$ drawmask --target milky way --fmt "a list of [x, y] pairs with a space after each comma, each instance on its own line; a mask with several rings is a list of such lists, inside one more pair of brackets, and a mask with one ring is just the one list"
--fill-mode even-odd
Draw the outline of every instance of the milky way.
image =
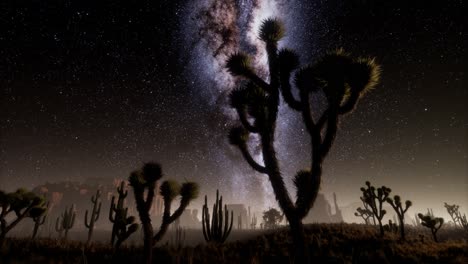
[[[300, 15], [297, 4], [293, 1], [280, 0], [275, 1], [249, 0], [207, 1], [189, 6], [187, 16], [191, 18], [186, 28], [186, 36], [197, 36], [186, 39], [186, 44], [192, 47], [196, 52], [192, 53], [189, 73], [198, 78], [197, 84], [211, 83], [208, 87], [204, 85], [195, 85], [192, 89], [200, 89], [202, 94], [207, 95], [208, 103], [213, 104], [226, 115], [226, 126], [230, 126], [236, 122], [237, 117], [233, 110], [229, 108], [226, 100], [229, 91], [237, 85], [239, 80], [233, 79], [225, 69], [225, 62], [229, 55], [241, 50], [250, 53], [253, 59], [253, 64], [258, 74], [267, 79], [267, 58], [264, 47], [264, 43], [258, 38], [258, 30], [263, 20], [272, 17], [281, 19], [286, 26], [293, 28], [296, 23], [288, 14], [291, 10], [296, 10], [296, 19]], [[264, 201], [254, 205], [257, 207], [275, 206], [271, 186], [265, 175], [255, 175], [254, 171], [234, 167], [234, 170], [226, 173], [226, 177], [232, 178], [232, 189], [242, 192], [242, 199], [256, 198]], [[277, 148], [285, 154], [285, 158], [292, 154], [288, 150], [289, 138], [297, 128], [297, 115], [289, 112], [281, 106], [278, 125], [278, 139]], [[220, 149], [216, 155], [223, 164], [231, 158], [226, 156], [224, 149]], [[254, 141], [251, 146], [257, 160], [261, 160], [261, 156], [257, 148], [258, 144]], [[240, 160], [230, 160], [235, 166], [248, 167]], [[255, 197], [247, 197], [246, 189], [253, 189], [256, 194]], [[287, 37], [280, 45], [288, 46], [289, 42]], [[226, 136], [223, 143], [226, 144]]]

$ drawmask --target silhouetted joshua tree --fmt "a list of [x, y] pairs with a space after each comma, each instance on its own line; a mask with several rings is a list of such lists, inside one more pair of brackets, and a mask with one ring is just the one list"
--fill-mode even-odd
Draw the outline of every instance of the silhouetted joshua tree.
[[371, 185], [369, 181], [365, 182], [367, 188], [362, 187], [361, 190], [363, 193], [363, 197], [366, 204], [368, 204], [374, 216], [377, 220], [379, 225], [380, 231], [380, 236], [384, 237], [384, 229], [382, 225], [382, 220], [387, 211], [382, 208], [384, 203], [387, 199], [391, 191], [391, 189], [384, 186], [377, 188], [377, 194], [375, 187]]
[[59, 237], [60, 239], [62, 234], [64, 231], [64, 240], [67, 240], [68, 235], [68, 231], [72, 228], [73, 228], [75, 222], [76, 214], [74, 207], [74, 205], [73, 205], [69, 207], [71, 208], [65, 208], [65, 210], [61, 215], [61, 216], [57, 218], [55, 227], [56, 231], [59, 233]]
[[455, 226], [461, 225], [460, 221], [461, 219], [461, 215], [459, 211], [459, 205], [454, 204], [452, 205], [448, 204], [445, 202], [444, 201], [444, 206], [449, 214], [453, 221]]
[[137, 231], [139, 227], [138, 223], [135, 223], [136, 217], [132, 216], [127, 217], [128, 213], [128, 207], [124, 207], [125, 199], [129, 192], [125, 190], [125, 183], [123, 180], [117, 188], [118, 195], [119, 193], [117, 204], [115, 202], [115, 196], [112, 196], [110, 209], [109, 214], [109, 219], [113, 224], [112, 232], [111, 237], [111, 245], [118, 249], [123, 242], [133, 233]]
[[436, 242], [438, 242], [437, 237], [436, 235], [438, 231], [442, 226], [444, 222], [444, 220], [443, 218], [435, 217], [431, 215], [427, 214], [428, 215], [424, 215], [420, 213], [419, 212], [418, 216], [421, 220], [421, 224], [426, 227], [430, 229], [434, 240]]
[[34, 224], [33, 232], [32, 237], [33, 241], [36, 237], [40, 226], [44, 224], [47, 217], [49, 207], [50, 203], [48, 202], [47, 202], [44, 207], [45, 209], [44, 213], [41, 215], [37, 215], [33, 217], [32, 217]]
[[387, 198], [387, 202], [391, 205], [397, 214], [399, 220], [400, 226], [400, 230], [401, 240], [405, 240], [404, 218], [404, 216], [408, 209], [412, 204], [412, 202], [408, 200], [406, 200], [404, 208], [403, 207], [400, 196], [396, 195], [395, 195], [393, 199], [391, 198]]
[[8, 232], [12, 229], [22, 220], [27, 217], [35, 218], [39, 217], [45, 213], [46, 209], [43, 198], [35, 194], [24, 189], [21, 188], [14, 192], [6, 193], [0, 190], [0, 210], [1, 208], [0, 217], [0, 244], [2, 243]]
[[85, 227], [89, 229], [88, 234], [87, 244], [89, 244], [91, 240], [91, 238], [93, 234], [95, 223], [99, 218], [101, 208], [101, 204], [100, 200], [101, 192], [100, 190], [97, 190], [95, 195], [91, 197], [91, 202], [93, 203], [93, 207], [92, 212], [91, 211], [89, 222], [88, 219], [88, 210], [85, 211]]
[[[299, 100], [294, 97], [290, 82], [292, 73], [299, 68], [299, 59], [297, 54], [290, 50], [285, 49], [278, 51], [278, 42], [284, 35], [284, 27], [277, 19], [268, 19], [263, 21], [260, 30], [260, 38], [265, 44], [268, 57], [269, 82], [265, 81], [255, 73], [249, 55], [242, 53], [233, 54], [227, 61], [227, 69], [234, 76], [244, 77], [248, 80], [247, 84], [233, 91], [230, 96], [231, 104], [237, 111], [242, 126], [232, 128], [229, 134], [230, 143], [238, 147], [249, 165], [255, 170], [268, 176], [275, 194], [276, 200], [287, 218], [296, 249], [296, 259], [306, 261], [305, 240], [302, 219], [307, 215], [317, 196], [321, 182], [322, 164], [334, 141], [340, 118], [351, 112], [365, 93], [377, 84], [379, 77], [379, 68], [372, 59], [354, 58], [341, 50], [329, 53], [314, 64], [305, 66], [298, 70], [295, 76], [295, 83], [299, 92]], [[299, 171], [293, 180], [296, 187], [296, 202], [293, 201], [285, 186], [279, 165], [274, 144], [276, 125], [280, 100], [280, 91], [288, 106], [302, 114], [304, 124], [309, 134], [311, 142], [311, 169]], [[256, 135], [259, 140], [263, 164], [258, 163], [249, 152], [248, 141], [251, 134]], [[310, 101], [311, 94], [324, 94], [327, 101], [327, 107], [321, 114], [312, 109]]]
[[373, 215], [371, 210], [365, 209], [359, 207], [355, 210], [358, 211], [354, 213], [355, 216], [360, 217], [364, 220], [366, 225], [370, 224], [369, 223], [369, 218]]
[[[168, 180], [161, 183], [160, 192], [163, 198], [164, 204], [162, 223], [158, 232], [154, 236], [154, 233], [149, 212], [151, 208], [155, 194], [155, 189], [157, 185], [157, 181], [163, 177], [160, 165], [155, 163], [146, 163], [141, 170], [133, 172], [128, 179], [133, 189], [137, 208], [142, 225], [144, 236], [144, 250], [145, 260], [147, 264], [152, 263], [152, 249], [156, 243], [162, 239], [170, 224], [179, 218], [191, 201], [198, 196], [199, 189], [197, 184], [193, 182], [184, 182], [181, 186], [175, 181]], [[171, 215], [171, 206], [174, 199], [179, 195], [181, 196], [180, 205]]]
[[222, 195], [220, 198], [218, 189], [216, 192], [216, 200], [213, 206], [212, 217], [210, 217], [208, 205], [207, 201], [207, 197], [205, 194], [205, 201], [204, 205], [202, 209], [202, 228], [204, 237], [207, 242], [220, 243], [224, 243], [228, 237], [232, 229], [233, 223], [233, 211], [231, 211], [231, 216], [229, 221], [229, 212], [226, 205], [223, 206]]

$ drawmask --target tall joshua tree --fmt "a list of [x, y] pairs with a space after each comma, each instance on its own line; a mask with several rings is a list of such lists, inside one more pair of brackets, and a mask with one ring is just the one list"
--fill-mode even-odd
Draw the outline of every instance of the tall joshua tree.
[[385, 209], [383, 209], [384, 202], [387, 201], [388, 196], [390, 195], [391, 189], [385, 186], [375, 189], [375, 187], [371, 185], [370, 181], [366, 181], [366, 188], [362, 187], [361, 190], [363, 194], [363, 201], [368, 205], [372, 212], [372, 214], [378, 222], [380, 230], [380, 236], [384, 237], [384, 229], [382, 224], [382, 220], [385, 214], [387, 213]]
[[412, 204], [412, 202], [408, 200], [406, 200], [405, 204], [403, 207], [400, 196], [396, 195], [395, 195], [393, 199], [391, 198], [387, 198], [387, 202], [392, 206], [396, 213], [397, 213], [400, 225], [400, 231], [401, 239], [405, 241], [404, 217], [404, 216], [407, 211]]
[[[302, 219], [307, 215], [317, 196], [321, 182], [322, 164], [334, 141], [340, 119], [353, 110], [362, 96], [378, 83], [380, 70], [373, 59], [353, 58], [348, 54], [341, 50], [329, 53], [315, 63], [299, 68], [299, 56], [293, 51], [286, 49], [278, 50], [278, 42], [284, 35], [284, 27], [277, 19], [268, 19], [262, 22], [259, 35], [265, 45], [268, 57], [269, 83], [256, 74], [250, 63], [250, 57], [243, 53], [236, 53], [227, 60], [227, 69], [234, 76], [238, 76], [247, 79], [247, 83], [230, 94], [231, 104], [237, 111], [242, 126], [232, 128], [229, 135], [230, 143], [238, 147], [246, 160], [252, 168], [260, 173], [268, 175], [277, 200], [289, 223], [291, 232], [297, 249], [297, 259], [305, 259], [305, 240]], [[274, 143], [278, 110], [280, 99], [280, 92], [289, 107], [300, 113], [311, 140], [311, 158], [310, 169], [300, 170], [293, 180], [296, 187], [296, 200], [293, 201], [284, 183], [276, 154]], [[258, 136], [263, 160], [263, 164], [258, 163], [249, 152], [248, 141], [251, 134]], [[312, 109], [310, 98], [312, 94], [324, 94], [328, 105], [326, 109], [321, 112]], [[294, 95], [290, 81], [295, 70], [295, 82], [299, 95], [298, 100]]]
[[[198, 197], [199, 188], [197, 183], [191, 182], [186, 182], [181, 185], [174, 181], [168, 180], [161, 183], [160, 192], [163, 198], [164, 204], [163, 216], [162, 223], [158, 232], [154, 236], [154, 233], [149, 212], [151, 208], [155, 194], [155, 189], [157, 185], [157, 181], [161, 179], [163, 175], [159, 164], [153, 163], [146, 163], [141, 170], [133, 172], [129, 178], [130, 185], [133, 187], [134, 195], [139, 216], [142, 225], [144, 236], [144, 250], [145, 260], [147, 264], [152, 263], [152, 249], [154, 245], [162, 239], [170, 224], [179, 218], [191, 201]], [[171, 205], [175, 198], [180, 195], [181, 197], [179, 206], [171, 215]]]

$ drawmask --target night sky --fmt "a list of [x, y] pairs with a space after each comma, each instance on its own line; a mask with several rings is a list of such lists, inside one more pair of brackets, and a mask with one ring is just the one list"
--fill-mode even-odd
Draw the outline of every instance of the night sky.
[[[0, 189], [12, 190], [22, 186], [30, 188], [47, 181], [83, 180], [89, 177], [124, 178], [147, 161], [161, 162], [165, 176], [181, 180], [195, 180], [201, 184], [201, 194], [212, 194], [217, 187], [230, 202], [245, 203], [261, 209], [275, 204], [267, 176], [254, 173], [242, 158], [239, 150], [228, 145], [227, 132], [237, 119], [227, 102], [227, 95], [236, 83], [224, 69], [225, 57], [238, 50], [245, 50], [257, 55], [255, 62], [260, 71], [266, 70], [261, 45], [255, 34], [262, 19], [273, 16], [283, 19], [288, 34], [279, 46], [294, 48], [301, 56], [301, 63], [311, 63], [326, 51], [341, 47], [357, 56], [375, 56], [383, 68], [382, 83], [361, 101], [355, 112], [343, 119], [335, 143], [324, 165], [322, 192], [328, 197], [336, 191], [340, 206], [359, 201], [359, 188], [367, 179], [378, 185], [386, 184], [405, 199], [412, 199], [414, 212], [434, 208], [434, 212], [443, 212], [443, 202], [461, 204], [461, 212], [468, 212], [468, 117], [466, 79], [466, 33], [462, 21], [462, 1], [441, 1], [437, 4], [400, 4], [396, 1], [369, 1], [229, 0], [215, 3], [210, 1], [126, 1], [124, 5], [115, 1], [28, 1], [25, 5], [1, 2], [0, 7], [0, 163]], [[292, 174], [309, 165], [309, 143], [300, 115], [281, 107], [278, 125], [277, 147], [284, 174], [289, 185]]]

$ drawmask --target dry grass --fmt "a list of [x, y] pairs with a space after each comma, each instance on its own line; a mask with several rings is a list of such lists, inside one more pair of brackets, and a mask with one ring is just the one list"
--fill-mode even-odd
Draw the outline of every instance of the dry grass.
[[[388, 234], [382, 239], [378, 237], [376, 228], [368, 226], [351, 224], [316, 224], [308, 225], [306, 230], [310, 243], [310, 253], [314, 263], [468, 263], [468, 249], [466, 233], [456, 229], [442, 229], [440, 235], [440, 243], [433, 242], [427, 230], [416, 228], [408, 228], [408, 239], [404, 242], [399, 240], [397, 234]], [[286, 228], [262, 233], [254, 238], [241, 240], [220, 245], [201, 244], [194, 247], [186, 247], [178, 250], [166, 245], [155, 249], [155, 263], [290, 263], [292, 259], [289, 253], [293, 247]], [[7, 239], [1, 248], [0, 259], [2, 263], [137, 263], [141, 261], [141, 248], [137, 246], [125, 246], [119, 251], [115, 252], [107, 245], [96, 243], [87, 247], [81, 242], [64, 242], [53, 239], [43, 239], [36, 241], [31, 241], [27, 239]]]

